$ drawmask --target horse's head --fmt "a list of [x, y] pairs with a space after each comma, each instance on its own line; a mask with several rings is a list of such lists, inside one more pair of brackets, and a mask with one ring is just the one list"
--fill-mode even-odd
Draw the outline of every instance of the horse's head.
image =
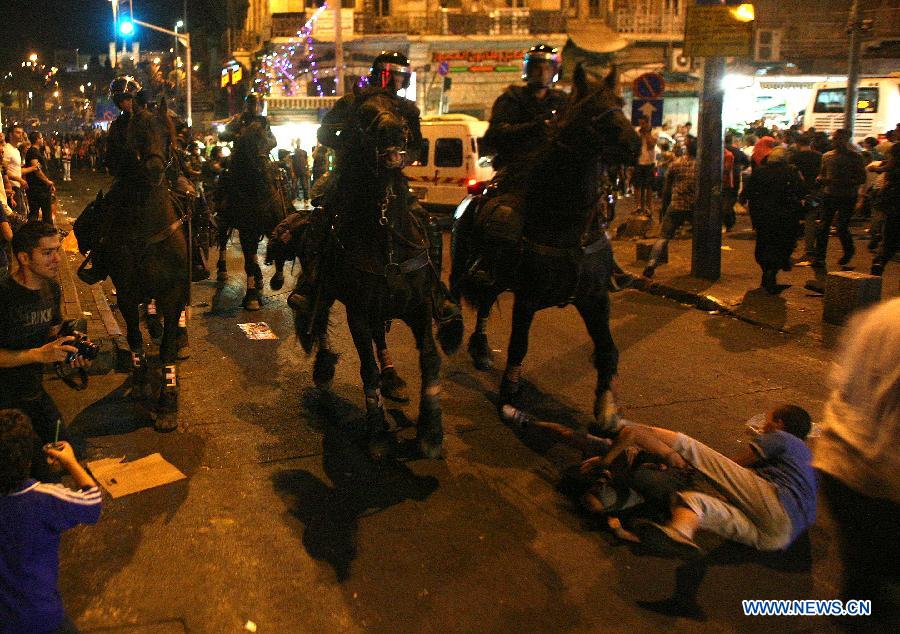
[[635, 164], [640, 148], [640, 139], [622, 111], [623, 101], [616, 91], [617, 74], [614, 67], [602, 81], [591, 81], [579, 63], [573, 75], [573, 88], [565, 114], [559, 123], [559, 139], [568, 144], [599, 152], [601, 159], [608, 164]]
[[163, 174], [171, 158], [172, 152], [172, 147], [176, 137], [175, 126], [169, 113], [164, 97], [155, 108], [140, 109], [133, 114], [128, 127], [127, 136], [129, 146], [136, 157], [141, 167], [146, 173], [149, 179], [154, 182], [162, 180]]
[[376, 170], [399, 170], [404, 166], [410, 133], [407, 123], [397, 108], [393, 98], [386, 94], [376, 94], [365, 98], [357, 108], [356, 115], [357, 131], [368, 156], [374, 156], [376, 160]]

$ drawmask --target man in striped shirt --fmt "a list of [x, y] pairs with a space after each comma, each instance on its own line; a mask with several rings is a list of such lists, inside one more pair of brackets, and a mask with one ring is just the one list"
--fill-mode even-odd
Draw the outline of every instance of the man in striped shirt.
[[40, 634], [52, 632], [73, 632], [78, 631], [67, 616], [57, 587], [59, 566], [59, 546], [61, 533], [79, 524], [95, 524], [99, 518], [102, 502], [101, 492], [93, 479], [77, 461], [70, 445], [62, 441], [42, 448], [48, 462], [62, 467], [69, 473], [78, 489], [73, 490], [60, 485], [42, 483], [28, 478], [34, 450], [34, 434], [29, 418], [18, 409], [0, 410], [0, 634]]

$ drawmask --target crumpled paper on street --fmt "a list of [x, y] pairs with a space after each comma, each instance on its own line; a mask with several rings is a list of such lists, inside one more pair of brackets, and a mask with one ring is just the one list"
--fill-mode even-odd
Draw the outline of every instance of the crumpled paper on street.
[[121, 497], [174, 482], [187, 478], [184, 474], [174, 466], [168, 462], [158, 452], [142, 458], [126, 463], [124, 457], [112, 458], [103, 458], [86, 464], [100, 485], [115, 498]]

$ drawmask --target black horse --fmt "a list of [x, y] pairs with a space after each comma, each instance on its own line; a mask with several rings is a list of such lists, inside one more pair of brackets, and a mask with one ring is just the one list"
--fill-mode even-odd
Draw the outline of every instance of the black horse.
[[118, 306], [126, 322], [128, 344], [132, 352], [134, 393], [138, 395], [146, 393], [149, 385], [148, 367], [144, 356], [139, 306], [155, 298], [157, 310], [163, 321], [163, 332], [160, 347], [160, 360], [164, 371], [155, 427], [160, 431], [171, 431], [177, 427], [178, 388], [177, 366], [179, 318], [188, 301], [190, 277], [189, 259], [183, 214], [176, 207], [170, 194], [165, 172], [172, 159], [175, 129], [164, 100], [156, 108], [137, 111], [132, 117], [127, 130], [128, 144], [139, 164], [136, 177], [128, 183], [128, 190], [116, 192], [114, 188], [107, 197], [115, 220], [109, 228], [108, 252], [112, 279], [117, 291]]
[[[247, 310], [259, 310], [261, 306], [262, 272], [258, 262], [257, 252], [262, 238], [270, 235], [274, 228], [293, 208], [284, 191], [278, 172], [269, 157], [269, 152], [273, 146], [272, 134], [256, 121], [243, 130], [236, 142], [227, 172], [222, 177], [217, 193], [216, 209], [219, 222], [219, 251], [217, 267], [219, 281], [227, 281], [226, 258], [227, 241], [232, 229], [238, 230], [247, 281], [247, 289], [242, 304]], [[276, 261], [276, 272], [271, 283], [274, 289], [278, 290], [283, 282], [283, 262]]]
[[594, 415], [605, 423], [616, 413], [610, 386], [617, 369], [618, 353], [609, 328], [610, 307], [608, 282], [612, 269], [612, 252], [600, 221], [597, 193], [600, 164], [634, 163], [639, 149], [639, 138], [621, 111], [622, 102], [614, 90], [616, 79], [614, 70], [601, 82], [590, 81], [579, 64], [573, 78], [573, 89], [564, 112], [554, 125], [548, 142], [531, 155], [520, 157], [511, 167], [505, 187], [516, 203], [514, 220], [505, 219], [508, 226], [517, 226], [518, 234], [511, 241], [515, 246], [502, 252], [488, 285], [472, 279], [477, 259], [492, 256], [485, 252], [485, 244], [494, 244], [484, 238], [486, 223], [460, 218], [470, 226], [455, 228], [455, 248], [468, 257], [454, 257], [453, 277], [467, 300], [479, 307], [479, 317], [486, 317], [492, 301], [505, 289], [514, 291], [513, 321], [506, 368], [501, 385], [500, 405], [514, 401], [520, 390], [519, 380], [527, 351], [529, 332], [535, 313], [543, 308], [573, 304], [579, 312], [594, 343], [593, 361], [598, 374]]
[[[425, 226], [401, 170], [410, 132], [389, 94], [367, 92], [357, 96], [351, 108], [348, 127], [341, 133], [348, 135], [347, 151], [340, 155], [323, 213], [314, 214], [298, 251], [302, 267], [317, 281], [308, 298], [312, 305], [295, 312], [295, 324], [299, 338], [319, 342], [314, 371], [318, 384], [326, 384], [333, 374], [336, 357], [327, 344], [328, 312], [335, 299], [345, 304], [349, 328], [360, 360], [360, 369], [365, 395], [367, 432], [370, 454], [380, 458], [387, 452], [389, 440], [381, 389], [381, 377], [372, 344], [382, 339], [387, 319], [403, 320], [413, 331], [420, 357], [421, 389], [417, 433], [418, 448], [426, 457], [440, 457], [443, 438], [439, 380], [440, 358], [431, 327], [439, 282], [429, 256], [429, 243]], [[444, 350], [452, 353], [458, 346], [462, 335], [440, 336], [453, 331], [452, 327], [438, 333]]]

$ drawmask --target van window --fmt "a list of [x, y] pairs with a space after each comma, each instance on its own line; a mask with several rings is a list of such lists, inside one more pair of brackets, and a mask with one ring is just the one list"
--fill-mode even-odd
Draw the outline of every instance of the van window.
[[435, 153], [435, 167], [459, 167], [463, 165], [463, 144], [461, 139], [457, 138], [440, 138], [436, 140]]
[[[815, 113], [843, 113], [846, 99], [846, 88], [830, 88], [818, 90], [813, 111]], [[858, 90], [857, 113], [876, 113], [878, 109], [878, 87], [864, 87]]]
[[427, 166], [429, 163], [429, 158], [430, 140], [427, 138], [423, 138], [422, 141], [419, 155], [414, 165], [421, 166]]

